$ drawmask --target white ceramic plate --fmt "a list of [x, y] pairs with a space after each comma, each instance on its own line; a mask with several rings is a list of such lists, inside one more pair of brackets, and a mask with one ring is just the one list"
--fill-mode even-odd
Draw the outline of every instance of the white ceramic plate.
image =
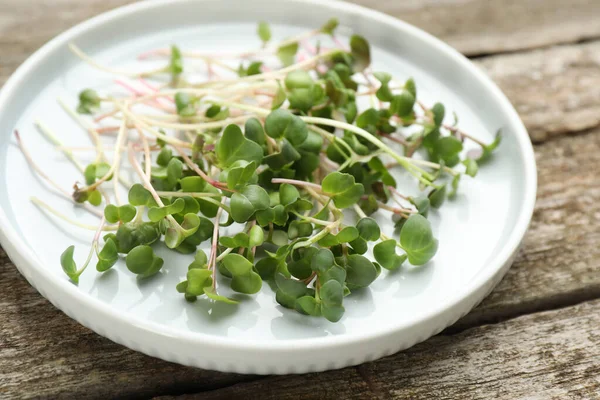
[[[536, 177], [534, 156], [526, 130], [504, 95], [484, 74], [457, 52], [425, 33], [401, 21], [367, 9], [338, 1], [298, 0], [217, 1], [161, 0], [134, 4], [96, 17], [58, 36], [29, 58], [7, 82], [0, 96], [0, 242], [19, 270], [37, 290], [65, 313], [96, 332], [130, 348], [170, 361], [203, 368], [243, 373], [297, 373], [338, 368], [368, 361], [405, 349], [441, 331], [469, 311], [489, 293], [509, 267], [530, 220], [535, 199]], [[185, 49], [234, 50], [257, 46], [256, 21], [267, 18], [277, 39], [318, 26], [333, 15], [340, 19], [342, 33], [352, 31], [366, 37], [371, 43], [375, 69], [389, 71], [400, 77], [415, 77], [421, 98], [427, 103], [441, 101], [459, 114], [461, 127], [485, 141], [491, 141], [496, 130], [502, 127], [505, 137], [492, 163], [482, 168], [476, 180], [464, 178], [458, 198], [430, 217], [441, 246], [435, 260], [422, 268], [406, 268], [394, 274], [384, 274], [370, 288], [353, 294], [346, 300], [346, 316], [336, 325], [323, 319], [306, 317], [278, 306], [267, 284], [257, 296], [236, 308], [203, 302], [186, 303], [173, 287], [184, 277], [188, 261], [167, 254], [166, 268], [159, 277], [140, 283], [121, 265], [101, 276], [91, 268], [83, 274], [79, 287], [70, 283], [60, 269], [59, 255], [70, 243], [77, 246], [76, 256], [81, 260], [93, 236], [43, 215], [28, 199], [33, 195], [41, 197], [70, 216], [81, 214], [55, 195], [30, 171], [11, 134], [18, 127], [23, 139], [42, 167], [68, 189], [78, 177], [77, 171], [39, 134], [32, 122], [38, 117], [54, 128], [62, 140], [73, 145], [90, 145], [84, 132], [57, 106], [56, 96], [62, 96], [74, 103], [77, 94], [83, 87], [108, 85], [113, 77], [86, 66], [68, 51], [66, 44], [73, 41], [104, 64], [126, 66], [139, 52], [176, 43]]]

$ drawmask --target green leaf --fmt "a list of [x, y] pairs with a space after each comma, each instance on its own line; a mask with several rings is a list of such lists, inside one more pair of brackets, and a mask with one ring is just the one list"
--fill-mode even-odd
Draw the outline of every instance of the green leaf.
[[163, 147], [159, 153], [156, 160], [156, 163], [161, 166], [165, 166], [166, 167], [173, 156], [171, 148]]
[[246, 138], [256, 143], [261, 146], [266, 145], [266, 138], [263, 127], [260, 121], [256, 118], [251, 118], [246, 121], [244, 130]]
[[330, 268], [334, 265], [334, 257], [332, 252], [328, 249], [321, 249], [315, 254], [314, 254], [311, 260], [311, 270], [318, 272], [324, 272]]
[[263, 21], [260, 21], [257, 28], [257, 33], [261, 41], [265, 44], [271, 39], [271, 32], [269, 24]]
[[445, 109], [444, 105], [440, 103], [435, 103], [431, 110], [433, 114], [433, 117], [434, 123], [437, 127], [441, 126], [442, 123], [445, 115]]
[[445, 184], [439, 188], [434, 189], [428, 196], [430, 201], [431, 207], [436, 208], [440, 208], [444, 202], [446, 197], [446, 186]]
[[79, 93], [79, 103], [77, 108], [77, 112], [83, 114], [91, 114], [97, 110], [100, 107], [101, 99], [98, 95], [97, 92], [91, 89], [86, 89]]
[[277, 258], [271, 257], [265, 257], [257, 262], [255, 266], [256, 271], [260, 275], [262, 279], [269, 279], [274, 277], [275, 272], [278, 268], [279, 264], [283, 262]]
[[178, 180], [181, 187], [182, 192], [204, 192], [206, 187], [206, 181], [199, 176], [188, 176]]
[[330, 18], [326, 23], [321, 26], [320, 31], [325, 34], [332, 35], [339, 24], [339, 22], [337, 18]]
[[208, 258], [206, 254], [203, 250], [198, 250], [195, 255], [194, 257], [194, 261], [193, 262], [189, 264], [188, 269], [205, 269], [207, 268]]
[[360, 219], [356, 225], [358, 232], [360, 237], [367, 241], [374, 241], [379, 239], [380, 235], [380, 230], [379, 226], [375, 220], [369, 217], [365, 217]]
[[223, 258], [222, 263], [226, 269], [230, 272], [232, 276], [238, 275], [243, 276], [248, 275], [252, 270], [252, 263], [245, 258], [241, 255], [233, 253], [230, 253]]
[[128, 200], [131, 205], [136, 206], [156, 206], [156, 203], [151, 193], [140, 184], [136, 182], [130, 189], [128, 195]]
[[281, 86], [278, 80], [278, 89], [274, 97], [273, 98], [271, 108], [273, 110], [279, 109], [281, 106], [285, 101], [287, 97], [285, 92]]
[[295, 261], [292, 261], [287, 264], [287, 268], [291, 275], [298, 279], [304, 280], [308, 278], [312, 273], [311, 267], [310, 258], [305, 257]]
[[304, 142], [297, 146], [296, 147], [299, 151], [310, 152], [318, 155], [321, 151], [323, 146], [323, 137], [317, 133], [308, 130], [308, 134]]
[[283, 139], [281, 147], [281, 152], [272, 154], [265, 157], [263, 161], [274, 171], [280, 171], [297, 161], [301, 159], [301, 155], [287, 140]]
[[246, 275], [234, 275], [231, 282], [231, 286], [232, 290], [240, 293], [249, 294], [254, 294], [261, 290], [262, 284], [262, 280], [260, 276], [255, 272], [251, 271]]
[[247, 185], [241, 192], [237, 192], [232, 195], [230, 204], [231, 210], [231, 216], [235, 222], [239, 223], [248, 221], [255, 212], [269, 208], [270, 202], [269, 195], [262, 187], [255, 185]]
[[414, 98], [416, 99], [417, 95], [417, 91], [415, 82], [413, 78], [408, 78], [404, 85], [404, 89], [411, 93]]
[[383, 241], [374, 246], [373, 250], [373, 254], [378, 263], [383, 267], [389, 270], [395, 270], [399, 268], [407, 258], [406, 254], [401, 255], [397, 255], [395, 251], [396, 246], [397, 242], [391, 238], [387, 240]]
[[324, 271], [318, 271], [318, 280], [321, 285], [331, 280], [334, 280], [338, 282], [343, 286], [346, 280], [346, 270], [343, 268], [335, 264], [333, 264], [330, 268]]
[[164, 218], [168, 215], [176, 214], [182, 212], [185, 207], [185, 201], [181, 198], [177, 198], [174, 202], [163, 207], [151, 207], [148, 212], [148, 218], [153, 222], [157, 222]]
[[289, 108], [293, 110], [298, 110], [306, 114], [313, 106], [315, 104], [314, 93], [312, 89], [300, 89], [294, 89], [289, 92], [287, 97], [290, 104]]
[[374, 157], [369, 160], [368, 165], [371, 169], [381, 174], [381, 180], [384, 184], [389, 186], [396, 187], [396, 182], [383, 163], [378, 157]]
[[65, 273], [73, 282], [78, 283], [79, 279], [79, 273], [77, 272], [77, 268], [73, 258], [74, 250], [74, 245], [70, 245], [61, 255], [60, 260], [62, 268]]
[[452, 188], [452, 190], [448, 195], [448, 197], [452, 199], [453, 198], [455, 197], [457, 192], [460, 180], [461, 175], [459, 174], [458, 174], [454, 176], [454, 177], [451, 184]]
[[243, 63], [241, 63], [239, 67], [237, 72], [240, 77], [256, 75], [260, 74], [263, 63], [264, 62], [258, 61], [254, 61], [249, 64], [247, 68], [246, 67], [245, 68]]
[[331, 322], [338, 322], [341, 318], [343, 315], [345, 311], [344, 307], [340, 305], [338, 306], [328, 306], [322, 303], [321, 308], [321, 313], [325, 318]]
[[247, 162], [255, 162], [258, 166], [261, 162], [263, 157], [263, 150], [258, 144], [244, 137], [240, 128], [236, 125], [230, 124], [225, 129], [221, 138], [216, 145], [216, 154], [221, 166], [226, 168], [229, 167], [238, 160], [243, 160]]
[[283, 109], [278, 109], [271, 112], [267, 117], [265, 123], [265, 130], [268, 135], [273, 138], [278, 139], [285, 137], [292, 145], [296, 146], [302, 144], [306, 139], [308, 135], [308, 129], [304, 121], [287, 110]]
[[314, 297], [310, 296], [304, 296], [299, 298], [295, 302], [295, 309], [299, 312], [303, 314], [314, 316], [321, 316], [321, 307]]
[[285, 85], [288, 90], [303, 88], [304, 89], [310, 89], [314, 84], [313, 80], [309, 73], [303, 70], [298, 70], [290, 72], [286, 75], [285, 81]]
[[373, 74], [375, 78], [381, 82], [380, 86], [376, 92], [376, 96], [379, 100], [389, 102], [393, 99], [393, 94], [389, 86], [389, 82], [391, 81], [392, 77], [390, 74], [382, 72], [374, 72]]
[[358, 230], [353, 226], [347, 226], [340, 231], [337, 235], [327, 234], [325, 237], [318, 241], [318, 244], [323, 247], [332, 247], [342, 243], [352, 242], [359, 237]]
[[225, 247], [230, 248], [236, 248], [241, 247], [246, 248], [250, 247], [249, 244], [249, 238], [247, 234], [243, 232], [238, 232], [235, 236], [231, 237], [225, 236], [219, 236], [219, 244]]
[[399, 94], [393, 96], [390, 106], [389, 110], [392, 114], [396, 114], [400, 117], [406, 117], [410, 115], [413, 111], [414, 105], [416, 100], [413, 94], [409, 91], [405, 89]]
[[191, 196], [184, 196], [180, 197], [183, 200], [184, 204], [184, 209], [177, 214], [184, 215], [189, 213], [196, 214], [200, 211], [200, 207], [198, 201], [194, 198]]
[[243, 160], [238, 160], [233, 163], [227, 171], [227, 179], [226, 179], [228, 188], [233, 189], [238, 189], [244, 186], [254, 179], [254, 182], [256, 182], [256, 178], [255, 173], [257, 166], [256, 162], [250, 162]]
[[362, 255], [352, 254], [347, 257], [346, 271], [347, 273], [346, 283], [349, 289], [361, 288], [369, 286], [377, 277], [380, 274], [374, 264]]
[[151, 247], [146, 245], [139, 245], [134, 248], [127, 254], [126, 263], [127, 268], [132, 272], [141, 277], [148, 277], [157, 273], [163, 267], [163, 259], [155, 255]]
[[469, 176], [474, 177], [477, 175], [478, 170], [478, 166], [477, 161], [476, 161], [472, 159], [468, 158], [464, 160], [463, 159], [462, 164], [465, 165], [465, 174]]
[[357, 72], [361, 72], [367, 68], [370, 64], [371, 60], [370, 55], [370, 49], [369, 44], [366, 39], [362, 37], [357, 35], [353, 35], [350, 40], [350, 50], [353, 60], [353, 69]]
[[292, 279], [287, 279], [282, 273], [275, 273], [275, 281], [278, 288], [276, 295], [276, 301], [283, 306], [289, 308], [294, 309], [296, 300], [301, 297], [307, 295], [309, 291], [306, 285], [300, 281]]
[[168, 69], [172, 76], [175, 81], [183, 71], [183, 61], [182, 57], [181, 52], [177, 46], [173, 45], [171, 48], [170, 62], [168, 68]]
[[219, 295], [210, 287], [204, 287], [203, 289], [208, 298], [212, 300], [225, 303], [234, 305], [235, 304], [239, 304], [239, 302], [237, 301], [221, 295]]
[[355, 178], [349, 174], [337, 172], [332, 172], [325, 177], [322, 182], [322, 190], [333, 200], [336, 207], [341, 208], [349, 207], [356, 203], [364, 193], [364, 188], [362, 184], [355, 183]]
[[116, 245], [113, 239], [109, 238], [106, 241], [102, 249], [98, 254], [98, 261], [96, 265], [96, 269], [100, 272], [103, 272], [111, 268], [118, 260], [118, 250]]
[[284, 46], [280, 46], [277, 50], [276, 54], [284, 66], [292, 65], [295, 61], [295, 56], [298, 50], [299, 46], [297, 42], [294, 42]]
[[177, 92], [174, 97], [176, 108], [177, 114], [182, 117], [191, 117], [197, 114], [196, 105], [198, 98], [192, 96], [186, 92]]
[[[93, 163], [88, 165], [84, 171], [84, 175], [87, 185], [91, 185], [97, 180], [102, 178], [109, 173], [111, 166], [107, 163], [102, 162], [98, 163]], [[109, 181], [112, 179], [112, 174], [106, 179]]]
[[409, 200], [412, 204], [416, 207], [419, 214], [425, 217], [427, 217], [428, 213], [430, 209], [430, 199], [426, 196], [420, 196], [416, 197], [410, 197]]
[[327, 95], [334, 104], [338, 107], [348, 104], [350, 97], [350, 93], [345, 86], [343, 82], [338, 74], [335, 70], [329, 70], [325, 76], [325, 91]]
[[279, 190], [279, 194], [280, 202], [284, 207], [295, 202], [300, 198], [300, 194], [296, 187], [290, 184], [285, 183], [280, 186]]
[[344, 295], [343, 294], [343, 286], [338, 281], [334, 280], [329, 280], [322, 285], [320, 289], [319, 293], [321, 300], [325, 305], [332, 306], [337, 306], [342, 304]]
[[130, 223], [120, 225], [116, 234], [116, 243], [118, 246], [120, 253], [128, 253], [135, 247], [141, 245], [150, 245], [160, 238], [160, 232], [156, 223], [148, 222], [144, 222], [140, 224]]
[[434, 153], [441, 159], [445, 161], [446, 165], [451, 166], [456, 163], [456, 159], [463, 148], [462, 142], [453, 136], [446, 136], [442, 137], [435, 142]]
[[437, 251], [438, 245], [438, 241], [433, 236], [430, 223], [426, 218], [419, 214], [415, 214], [410, 216], [402, 228], [400, 234], [400, 243], [403, 249], [407, 254], [409, 262], [414, 265], [422, 265], [428, 262], [434, 256]]
[[498, 130], [495, 137], [494, 141], [490, 144], [485, 146], [483, 146], [481, 155], [480, 156], [477, 160], [480, 164], [483, 162], [487, 161], [491, 156], [494, 150], [500, 145], [502, 137], [501, 134], [501, 130]]
[[97, 190], [92, 190], [88, 195], [88, 202], [93, 205], [96, 206], [100, 205], [102, 201], [102, 197], [101, 193]]
[[250, 247], [250, 248], [262, 245], [264, 241], [264, 233], [263, 229], [259, 226], [258, 225], [254, 225], [250, 230], [248, 234], [249, 239], [249, 243], [248, 247]]
[[185, 294], [189, 296], [199, 296], [205, 294], [204, 289], [207, 287], [211, 288], [212, 282], [212, 271], [207, 269], [193, 268], [194, 269], [189, 269], [186, 276], [187, 280], [187, 284]]

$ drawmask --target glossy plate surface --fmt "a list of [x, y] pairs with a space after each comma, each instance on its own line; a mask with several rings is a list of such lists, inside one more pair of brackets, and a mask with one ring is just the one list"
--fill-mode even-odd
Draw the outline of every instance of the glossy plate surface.
[[[0, 97], [0, 242], [23, 275], [51, 302], [77, 321], [114, 341], [156, 357], [202, 368], [245, 373], [297, 373], [337, 368], [378, 358], [408, 347], [435, 334], [465, 314], [489, 292], [508, 269], [529, 222], [534, 206], [536, 185], [535, 161], [529, 138], [516, 113], [499, 89], [464, 57], [429, 35], [391, 17], [353, 5], [334, 1], [190, 1], [146, 1], [109, 12], [84, 23], [55, 38], [24, 63], [3, 88]], [[89, 146], [87, 135], [60, 107], [55, 98], [62, 97], [73, 106], [81, 88], [111, 86], [114, 76], [93, 69], [70, 53], [66, 45], [73, 41], [103, 64], [122, 67], [136, 66], [135, 56], [143, 51], [176, 43], [182, 48], [224, 51], [257, 48], [256, 21], [268, 18], [276, 40], [319, 26], [333, 15], [341, 21], [341, 34], [354, 32], [365, 36], [371, 43], [375, 70], [388, 71], [400, 78], [415, 77], [420, 99], [429, 104], [439, 100], [460, 116], [460, 127], [489, 143], [498, 127], [503, 129], [504, 140], [492, 162], [481, 168], [476, 180], [464, 176], [458, 197], [430, 217], [441, 247], [433, 262], [421, 268], [407, 268], [381, 277], [368, 289], [353, 293], [345, 302], [346, 314], [338, 324], [303, 316], [278, 306], [268, 285], [257, 295], [236, 307], [205, 302], [187, 303], [174, 287], [185, 275], [189, 258], [162, 251], [166, 266], [159, 276], [140, 282], [121, 264], [102, 276], [91, 267], [82, 275], [79, 287], [70, 283], [61, 271], [59, 256], [68, 245], [76, 244], [76, 260], [82, 262], [94, 232], [83, 231], [45, 215], [28, 200], [32, 196], [40, 197], [67, 215], [94, 222], [60, 198], [33, 174], [16, 145], [12, 132], [17, 127], [27, 147], [45, 171], [67, 189], [80, 177], [77, 170], [35, 129], [34, 120], [38, 118], [53, 129], [63, 142], [75, 146]], [[414, 194], [416, 184], [400, 175], [399, 185]], [[387, 213], [379, 217], [383, 230], [391, 233], [392, 225]]]

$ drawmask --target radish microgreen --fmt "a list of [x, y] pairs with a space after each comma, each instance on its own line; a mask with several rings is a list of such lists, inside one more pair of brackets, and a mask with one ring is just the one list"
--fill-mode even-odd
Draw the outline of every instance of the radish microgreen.
[[[451, 125], [443, 123], [451, 111], [440, 101], [429, 107], [418, 99], [416, 82], [411, 78], [398, 79], [388, 72], [372, 70], [370, 45], [364, 37], [353, 35], [346, 46], [334, 35], [339, 23], [334, 17], [319, 28], [276, 42], [266, 21], [257, 25], [260, 49], [225, 55], [181, 51], [177, 46], [146, 53], [167, 58], [163, 68], [125, 75], [140, 78], [141, 90], [121, 80], [116, 83], [132, 92], [129, 97], [87, 89], [80, 92], [77, 113], [61, 102], [70, 115], [90, 134], [97, 157], [85, 167], [70, 150], [62, 150], [79, 170], [71, 194], [54, 183], [33, 161], [16, 132], [17, 141], [30, 165], [70, 200], [101, 219], [98, 228], [72, 220], [36, 198], [35, 205], [74, 226], [97, 230], [86, 260], [79, 269], [74, 259], [75, 247], [70, 245], [59, 258], [64, 272], [75, 284], [94, 257], [99, 273], [112, 269], [123, 259], [126, 269], [141, 279], [178, 266], [166, 264], [154, 251], [168, 249], [194, 257], [175, 289], [189, 302], [201, 299], [235, 305], [239, 301], [220, 295], [223, 285], [248, 296], [260, 291], [264, 280], [272, 280], [276, 301], [283, 307], [336, 322], [344, 316], [344, 297], [368, 286], [380, 276], [382, 268], [391, 271], [401, 269], [406, 262], [418, 267], [434, 258], [439, 246], [427, 217], [458, 193], [461, 176], [475, 177], [482, 163], [489, 161], [502, 140], [500, 134], [489, 144], [459, 129], [456, 114]], [[398, 167], [412, 177], [422, 194], [414, 196], [403, 194], [389, 170]], [[99, 136], [108, 130], [117, 133], [113, 158], [106, 157]], [[382, 232], [373, 214], [388, 214], [395, 224], [396, 232]], [[131, 185], [123, 176], [123, 161], [126, 157], [139, 180]], [[69, 47], [85, 61], [107, 72], [123, 72], [99, 65], [73, 44]], [[184, 69], [184, 60], [206, 62], [205, 76], [195, 68]], [[121, 186], [128, 190], [127, 199], [120, 199]], [[39, 121], [44, 133], [60, 144]]]

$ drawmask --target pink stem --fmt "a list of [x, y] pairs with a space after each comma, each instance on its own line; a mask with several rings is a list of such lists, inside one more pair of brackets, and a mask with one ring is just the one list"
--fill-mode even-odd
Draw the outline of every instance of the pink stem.
[[317, 51], [316, 47], [312, 45], [309, 41], [305, 39], [305, 40], [302, 41], [302, 45], [305, 50], [312, 55], [316, 55]]
[[[139, 78], [140, 83], [142, 84], [154, 93], [159, 92], [159, 89], [153, 85], [151, 84], [146, 80], [142, 78]], [[158, 98], [157, 101], [162, 100], [160, 99], [165, 99], [172, 103], [174, 103], [174, 100], [169, 96], [170, 97], [165, 96], [165, 97]]]
[[332, 36], [332, 39], [336, 45], [340, 48], [344, 50], [347, 50], [345, 45], [335, 36]]

